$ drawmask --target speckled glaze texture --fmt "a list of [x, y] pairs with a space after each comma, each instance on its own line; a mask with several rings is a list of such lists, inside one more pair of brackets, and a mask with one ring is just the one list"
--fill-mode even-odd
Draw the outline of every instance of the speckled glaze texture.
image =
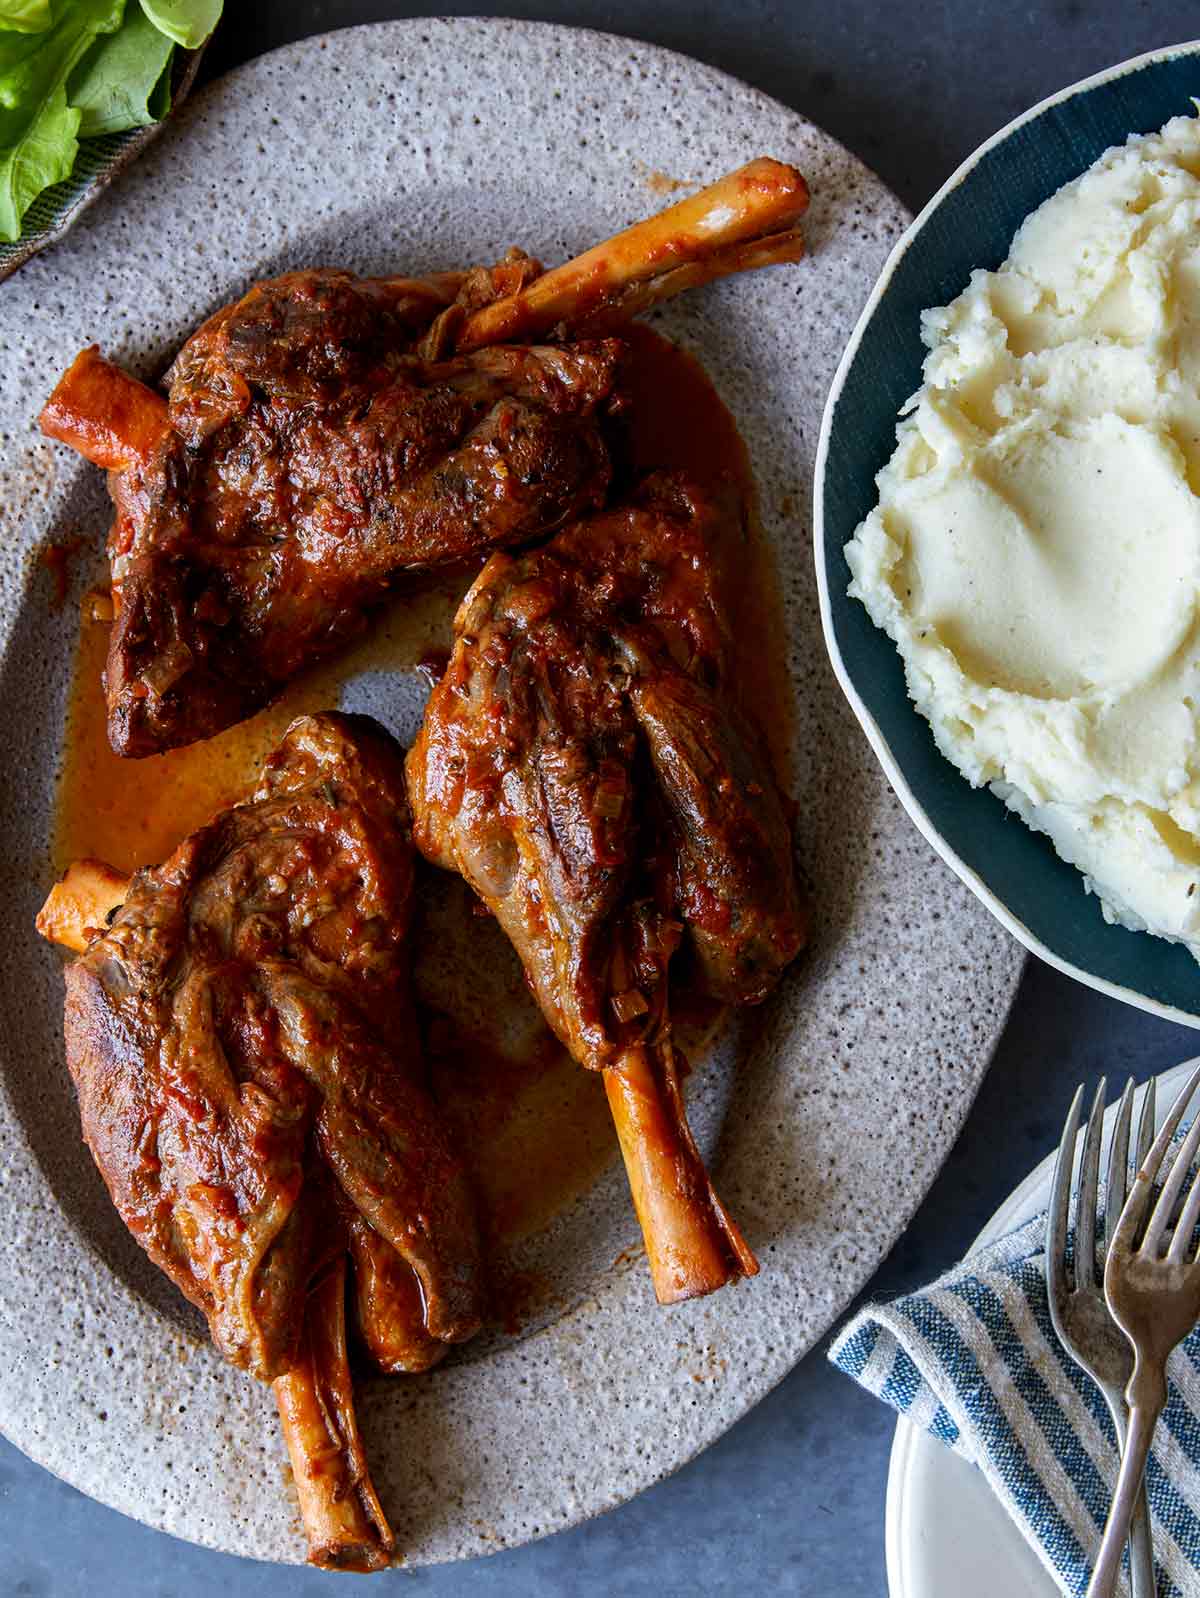
[[[774, 1001], [723, 1040], [697, 1073], [690, 1102], [720, 1189], [763, 1261], [758, 1279], [666, 1313], [654, 1306], [631, 1212], [616, 1170], [528, 1245], [530, 1261], [551, 1280], [553, 1306], [521, 1335], [493, 1338], [425, 1378], [363, 1382], [360, 1413], [376, 1480], [409, 1563], [453, 1559], [523, 1542], [615, 1505], [684, 1462], [730, 1425], [807, 1351], [870, 1274], [929, 1186], [973, 1098], [1017, 980], [1020, 952], [908, 824], [840, 697], [822, 647], [809, 545], [812, 466], [822, 402], [843, 344], [906, 214], [859, 162], [802, 119], [729, 79], [664, 51], [600, 35], [516, 23], [425, 22], [351, 30], [267, 56], [197, 97], [142, 161], [81, 220], [68, 242], [33, 261], [0, 294], [0, 713], [7, 753], [0, 795], [0, 858], [9, 938], [0, 971], [0, 1180], [7, 1222], [0, 1233], [0, 1429], [32, 1457], [119, 1511], [203, 1544], [285, 1562], [303, 1559], [303, 1542], [269, 1392], [223, 1365], [182, 1303], [128, 1239], [83, 1148], [60, 1045], [61, 961], [34, 938], [31, 920], [50, 879], [46, 843], [76, 620], [72, 603], [55, 613], [39, 548], [82, 531], [95, 554], [75, 570], [75, 595], [98, 575], [106, 515], [101, 475], [37, 435], [34, 416], [66, 361], [91, 340], [144, 375], [156, 374], [191, 327], [259, 275], [299, 264], [342, 263], [361, 271], [420, 269], [490, 259], [514, 242], [553, 262], [661, 204], [655, 173], [697, 185], [761, 152], [799, 163], [814, 189], [808, 262], [710, 288], [670, 307], [657, 325], [702, 357], [748, 440], [784, 592], [797, 703], [794, 767], [801, 859], [818, 899], [816, 941]], [[421, 703], [420, 685], [371, 676], [346, 695], [410, 736]]]

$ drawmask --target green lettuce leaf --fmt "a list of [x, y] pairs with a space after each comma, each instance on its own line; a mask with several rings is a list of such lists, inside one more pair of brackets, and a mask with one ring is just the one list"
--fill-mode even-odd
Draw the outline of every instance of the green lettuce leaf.
[[44, 189], [69, 177], [78, 148], [77, 135], [79, 113], [67, 104], [64, 84], [60, 81], [45, 97], [18, 144], [9, 150], [0, 151], [0, 239], [13, 243], [20, 237], [22, 220], [27, 209]]
[[40, 50], [45, 42], [43, 35], [14, 31], [0, 32], [0, 74], [4, 74], [23, 60]]
[[50, 0], [0, 0], [0, 28], [29, 32], [38, 32], [48, 30], [52, 24]]
[[[122, 20], [124, 0], [62, 0], [54, 6], [53, 27], [40, 35], [0, 35], [0, 238], [12, 242], [19, 238], [24, 212], [43, 189], [69, 176], [77, 152], [80, 112], [67, 103], [66, 84], [75, 67], [101, 34], [115, 32]], [[20, 36], [23, 49], [12, 43]]]
[[174, 54], [172, 49], [157, 83], [148, 98], [148, 109], [151, 119], [156, 122], [164, 120], [171, 110], [173, 85], [172, 80], [172, 69]]
[[[99, 38], [73, 72], [68, 87], [68, 103], [82, 113], [77, 135], [81, 139], [114, 133], [159, 120], [169, 106], [169, 79], [166, 74], [175, 46], [136, 6], [129, 6], [122, 27], [116, 33]], [[161, 85], [166, 89], [166, 107], [162, 103]]]
[[162, 33], [184, 48], [197, 48], [208, 39], [221, 15], [223, 7], [222, 0], [139, 0], [146, 15]]

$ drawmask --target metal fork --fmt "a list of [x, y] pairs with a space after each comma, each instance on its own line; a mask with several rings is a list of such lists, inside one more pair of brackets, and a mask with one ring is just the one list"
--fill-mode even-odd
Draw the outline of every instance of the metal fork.
[[1200, 1144], [1200, 1115], [1195, 1119], [1162, 1180], [1161, 1192], [1151, 1211], [1154, 1188], [1175, 1133], [1200, 1081], [1198, 1067], [1176, 1100], [1146, 1158], [1141, 1162], [1106, 1255], [1105, 1280], [1106, 1300], [1133, 1349], [1134, 1367], [1126, 1388], [1129, 1416], [1128, 1435], [1114, 1498], [1086, 1598], [1110, 1598], [1118, 1575], [1122, 1550], [1143, 1479], [1154, 1430], [1167, 1398], [1166, 1363], [1169, 1353], [1192, 1330], [1200, 1316], [1200, 1263], [1191, 1242], [1200, 1214], [1200, 1177], [1184, 1187]]
[[[1095, 1267], [1095, 1246], [1098, 1187], [1106, 1082], [1103, 1077], [1097, 1087], [1086, 1126], [1075, 1205], [1074, 1282], [1067, 1267], [1066, 1254], [1074, 1156], [1085, 1086], [1078, 1088], [1064, 1127], [1054, 1171], [1046, 1234], [1046, 1275], [1051, 1321], [1059, 1340], [1077, 1364], [1096, 1382], [1108, 1405], [1122, 1456], [1127, 1448], [1127, 1412], [1123, 1393], [1134, 1368], [1133, 1354], [1104, 1297], [1101, 1273]], [[1103, 1241], [1106, 1256], [1129, 1190], [1128, 1156], [1135, 1082], [1130, 1078], [1122, 1095], [1109, 1149]], [[1143, 1483], [1138, 1488], [1129, 1539], [1132, 1598], [1155, 1598], [1155, 1579], [1150, 1525]], [[1153, 1080], [1143, 1096], [1135, 1145], [1135, 1170], [1141, 1167], [1153, 1135], [1156, 1105]]]

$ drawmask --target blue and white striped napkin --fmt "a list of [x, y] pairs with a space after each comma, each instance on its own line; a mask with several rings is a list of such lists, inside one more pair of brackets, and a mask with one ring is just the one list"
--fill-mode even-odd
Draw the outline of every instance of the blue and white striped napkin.
[[[976, 1253], [926, 1289], [886, 1304], [874, 1304], [861, 1311], [836, 1338], [828, 1356], [837, 1367], [980, 1469], [1020, 1530], [1064, 1593], [1083, 1598], [1115, 1482], [1118, 1458], [1110, 1416], [1097, 1388], [1058, 1343], [1050, 1322], [1044, 1275], [1044, 1214]], [[1148, 1465], [1147, 1482], [1161, 1595], [1200, 1595], [1200, 1334], [1198, 1330], [1171, 1356], [1169, 1399]]]

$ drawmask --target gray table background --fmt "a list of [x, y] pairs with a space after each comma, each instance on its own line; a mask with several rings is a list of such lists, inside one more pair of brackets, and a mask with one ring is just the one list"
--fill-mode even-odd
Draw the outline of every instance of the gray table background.
[[[792, 5], [730, 0], [633, 0], [619, 4], [488, 5], [477, 1], [442, 13], [507, 15], [595, 27], [673, 47], [738, 76], [818, 122], [875, 169], [915, 211], [983, 138], [1043, 96], [1118, 60], [1200, 33], [1200, 8], [1157, 0], [988, 4], [985, 0], [901, 0], [878, 6], [859, 0], [796, 0]], [[883, 1501], [892, 1424], [888, 1413], [827, 1366], [821, 1348], [699, 1460], [621, 1509], [537, 1544], [470, 1563], [375, 1578], [375, 1583], [440, 1598], [474, 1594], [492, 1598], [673, 1598], [677, 1595], [778, 1594], [841, 1598], [884, 1594]], [[993, 1210], [1054, 1142], [1074, 1084], [1083, 1076], [1147, 1077], [1200, 1050], [1198, 1035], [1094, 994], [1030, 960], [994, 1063], [958, 1144], [919, 1213], [868, 1289], [891, 1294], [929, 1279], [959, 1256]], [[187, 1546], [100, 1507], [42, 1471], [0, 1439], [0, 1593], [6, 1598], [183, 1598], [219, 1592], [262, 1598], [320, 1598], [347, 1589], [348, 1578], [260, 1565]], [[205, 80], [267, 50], [316, 32], [436, 9], [365, 0], [228, 0], [226, 20], [204, 63]]]

